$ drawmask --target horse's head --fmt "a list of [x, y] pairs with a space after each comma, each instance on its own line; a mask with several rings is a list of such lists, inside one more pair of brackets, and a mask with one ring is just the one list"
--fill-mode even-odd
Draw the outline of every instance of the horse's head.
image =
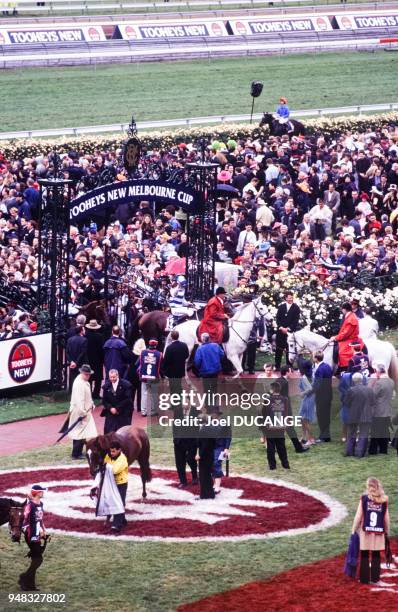
[[91, 475], [93, 479], [100, 468], [103, 464], [106, 453], [108, 449], [108, 445], [105, 436], [98, 436], [97, 438], [89, 439], [87, 442], [87, 458], [89, 465]]
[[256, 313], [256, 317], [261, 316], [259, 317], [264, 317], [265, 321], [267, 322], [271, 322], [273, 318], [271, 313], [270, 312], [264, 295], [261, 295], [253, 300], [253, 303], [255, 307]]
[[263, 126], [267, 125], [270, 127], [272, 126], [273, 118], [272, 114], [267, 112], [268, 113], [263, 113], [263, 115], [260, 121], [259, 127], [263, 127]]
[[10, 509], [9, 516], [9, 530], [12, 541], [20, 543], [24, 510], [24, 505], [22, 504], [20, 505], [12, 505]]
[[287, 341], [288, 349], [288, 359], [290, 363], [294, 366], [298, 362], [298, 358], [300, 354], [304, 349], [304, 345], [300, 341], [300, 340], [297, 336], [296, 332], [291, 332], [293, 333], [288, 333]]

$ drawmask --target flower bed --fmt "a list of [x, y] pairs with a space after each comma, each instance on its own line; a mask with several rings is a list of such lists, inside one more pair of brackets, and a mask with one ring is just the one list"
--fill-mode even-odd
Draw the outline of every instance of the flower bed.
[[[0, 144], [0, 149], [4, 154], [6, 158], [13, 159], [23, 158], [47, 154], [54, 149], [60, 153], [65, 153], [72, 150], [82, 153], [93, 153], [97, 150], [115, 150], [119, 148], [123, 139], [119, 136], [102, 135], [102, 136], [65, 137], [54, 139], [32, 139], [4, 141]], [[140, 138], [143, 144], [148, 150], [170, 148], [182, 142], [196, 142], [202, 138], [209, 140], [215, 139], [226, 142], [229, 138], [236, 139], [265, 135], [266, 131], [247, 124], [221, 124], [221, 125], [190, 128], [181, 128], [173, 130], [163, 131], [140, 132]], [[392, 112], [376, 115], [359, 115], [340, 117], [327, 117], [308, 120], [304, 122], [308, 134], [321, 134], [328, 138], [348, 130], [364, 132], [370, 129], [378, 129], [392, 125], [398, 125], [398, 112]]]

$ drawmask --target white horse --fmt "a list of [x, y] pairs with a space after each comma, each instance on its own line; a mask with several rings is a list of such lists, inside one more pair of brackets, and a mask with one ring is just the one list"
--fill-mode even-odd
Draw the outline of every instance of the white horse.
[[365, 315], [363, 318], [359, 319], [359, 334], [360, 338], [364, 341], [368, 339], [368, 338], [377, 339], [379, 331], [379, 325], [376, 319], [373, 318], [369, 315]]
[[[255, 319], [264, 316], [267, 321], [271, 319], [271, 315], [265, 303], [264, 303], [260, 297], [254, 299], [249, 303], [243, 304], [237, 308], [233, 316], [228, 320], [229, 334], [229, 340], [223, 346], [226, 356], [232, 363], [236, 371], [234, 378], [238, 377], [243, 372], [242, 363], [243, 354], [247, 347], [247, 342], [249, 338]], [[199, 343], [197, 336], [197, 332], [200, 322], [195, 320], [190, 320], [176, 326], [174, 329], [179, 332], [179, 340], [187, 344], [190, 356], [195, 345]], [[165, 350], [171, 341], [170, 333], [166, 340]]]
[[[324, 354], [324, 361], [334, 368], [333, 355], [333, 344], [329, 344], [329, 340], [323, 336], [311, 331], [308, 327], [304, 329], [288, 334], [288, 341], [289, 361], [294, 361], [302, 351], [306, 349], [312, 352], [318, 350], [322, 350]], [[377, 365], [384, 365], [389, 375], [394, 381], [398, 393], [398, 360], [394, 346], [390, 343], [386, 341], [382, 341], [373, 336], [366, 338], [366, 344], [370, 364], [374, 367]]]

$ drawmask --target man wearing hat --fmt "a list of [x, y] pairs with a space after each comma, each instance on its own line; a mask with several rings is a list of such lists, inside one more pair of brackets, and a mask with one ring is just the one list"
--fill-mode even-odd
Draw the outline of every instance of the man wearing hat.
[[338, 367], [342, 369], [346, 369], [353, 354], [351, 343], [360, 341], [362, 343], [359, 339], [359, 323], [357, 318], [352, 311], [352, 307], [350, 303], [347, 302], [342, 304], [341, 308], [343, 315], [343, 322], [338, 334], [330, 339], [330, 343], [337, 342], [339, 343]]
[[86, 325], [87, 350], [88, 362], [93, 371], [93, 374], [90, 380], [90, 384], [94, 383], [93, 395], [93, 399], [99, 399], [100, 395], [101, 385], [103, 377], [103, 364], [104, 366], [103, 349], [104, 339], [102, 327], [98, 323], [96, 319], [92, 319]]
[[40, 485], [36, 484], [31, 487], [24, 510], [22, 529], [27, 544], [30, 550], [28, 556], [31, 560], [29, 568], [24, 573], [20, 574], [18, 581], [22, 591], [38, 591], [35, 582], [36, 572], [42, 563], [44, 546], [41, 545], [41, 540], [46, 540], [46, 533], [43, 520], [43, 507], [42, 498], [46, 489]]
[[158, 414], [157, 387], [161, 374], [160, 373], [162, 361], [162, 353], [157, 350], [158, 340], [152, 338], [148, 344], [149, 348], [142, 351], [140, 356], [139, 373], [140, 379], [142, 384], [141, 389], [141, 412], [142, 416], [155, 416]]
[[97, 431], [92, 413], [95, 407], [92, 400], [91, 389], [89, 381], [93, 372], [88, 364], [83, 364], [79, 371], [80, 372], [73, 384], [69, 413], [69, 427], [76, 424], [67, 435], [73, 440], [72, 459], [83, 459], [82, 451], [86, 440], [97, 436]]
[[205, 308], [204, 317], [198, 328], [198, 333], [199, 337], [204, 333], [209, 334], [211, 342], [221, 344], [223, 340], [224, 328], [224, 323], [228, 320], [228, 316], [225, 311], [224, 303], [226, 298], [226, 290], [222, 287], [218, 287], [216, 291], [216, 295], [209, 300]]

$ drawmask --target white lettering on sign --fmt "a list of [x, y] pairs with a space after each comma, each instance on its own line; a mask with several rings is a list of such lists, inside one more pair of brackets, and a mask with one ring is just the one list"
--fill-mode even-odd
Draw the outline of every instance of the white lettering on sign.
[[28, 368], [22, 368], [14, 371], [13, 374], [15, 377], [16, 378], [23, 378], [28, 375], [29, 375], [30, 369]]
[[382, 16], [360, 17], [355, 17], [356, 22], [358, 26], [362, 28], [373, 27], [381, 27], [394, 26], [398, 24], [398, 20], [395, 16], [391, 15], [392, 16]]
[[11, 367], [14, 369], [15, 368], [19, 368], [25, 366], [30, 366], [33, 364], [33, 360], [32, 358], [29, 358], [20, 360], [16, 361], [12, 361], [11, 363]]
[[9, 36], [12, 42], [22, 44], [38, 43], [67, 42], [84, 41], [82, 30], [78, 29], [74, 30], [55, 30], [21, 31], [10, 31]]

